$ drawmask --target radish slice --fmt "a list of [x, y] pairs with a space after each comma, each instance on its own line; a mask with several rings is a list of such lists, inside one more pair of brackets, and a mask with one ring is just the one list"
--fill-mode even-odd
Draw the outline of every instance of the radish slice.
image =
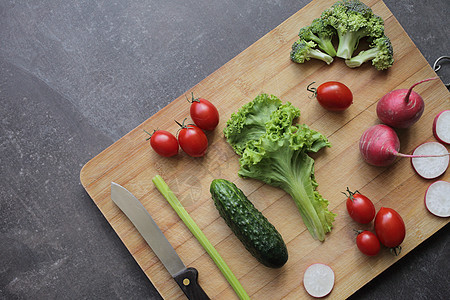
[[303, 283], [306, 290], [311, 296], [318, 298], [323, 297], [329, 294], [334, 287], [335, 275], [333, 270], [328, 265], [317, 263], [308, 267], [304, 274]]
[[413, 155], [446, 155], [439, 157], [415, 157], [411, 159], [412, 164], [417, 174], [426, 179], [433, 179], [438, 177], [444, 173], [447, 169], [449, 164], [449, 156], [444, 154], [448, 153], [446, 148], [441, 144], [437, 142], [428, 142], [419, 146], [414, 150]]
[[425, 204], [427, 209], [433, 214], [439, 217], [450, 217], [450, 182], [442, 181], [436, 181], [429, 186], [425, 194]]
[[436, 139], [441, 142], [446, 144], [450, 144], [450, 110], [444, 110], [439, 113], [435, 118], [433, 124], [433, 133]]

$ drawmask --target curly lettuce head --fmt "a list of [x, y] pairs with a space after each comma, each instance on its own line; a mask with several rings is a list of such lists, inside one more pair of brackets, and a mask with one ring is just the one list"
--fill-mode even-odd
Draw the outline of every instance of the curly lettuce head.
[[293, 125], [293, 120], [300, 116], [300, 110], [288, 102], [284, 104], [274, 95], [261, 94], [252, 101], [246, 104], [228, 120], [224, 133], [227, 141], [240, 156], [240, 168], [238, 172], [239, 176], [257, 179], [273, 186], [280, 187], [292, 196], [308, 229], [313, 237], [323, 241], [327, 232], [331, 231], [332, 224], [335, 214], [327, 210], [328, 202], [316, 190], [318, 185], [314, 177], [314, 161], [307, 153], [316, 152], [325, 147], [330, 147], [329, 143], [325, 136], [305, 125]]

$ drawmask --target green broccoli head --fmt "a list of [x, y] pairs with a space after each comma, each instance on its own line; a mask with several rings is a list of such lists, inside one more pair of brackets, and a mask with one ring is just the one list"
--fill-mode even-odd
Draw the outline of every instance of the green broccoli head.
[[358, 55], [350, 59], [345, 61], [346, 65], [352, 68], [358, 67], [362, 64], [367, 61], [372, 60], [372, 64], [375, 68], [379, 70], [383, 70], [388, 68], [392, 66], [394, 61], [393, 56], [393, 48], [391, 43], [388, 37], [384, 35], [380, 38], [374, 39], [370, 45], [370, 49], [361, 51]]
[[328, 64], [332, 63], [333, 59], [331, 56], [319, 50], [314, 48], [317, 44], [312, 41], [307, 41], [299, 39], [292, 45], [292, 49], [290, 55], [291, 60], [298, 63], [303, 63], [313, 58], [324, 61]]
[[363, 3], [357, 0], [343, 0], [336, 3], [322, 13], [321, 18], [325, 24], [327, 24], [335, 28], [339, 39], [339, 43], [336, 56], [346, 59], [350, 59], [358, 45], [361, 38], [365, 37], [376, 38], [381, 37], [384, 33], [384, 22], [381, 17], [374, 15], [372, 9]]
[[329, 56], [333, 57], [336, 55], [336, 51], [332, 43], [332, 39], [335, 34], [336, 36], [336, 30], [331, 26], [326, 24], [319, 18], [314, 20], [313, 20], [312, 24], [308, 26], [301, 28], [298, 34], [301, 40], [308, 41], [312, 41], [316, 43], [320, 49], [326, 52]]

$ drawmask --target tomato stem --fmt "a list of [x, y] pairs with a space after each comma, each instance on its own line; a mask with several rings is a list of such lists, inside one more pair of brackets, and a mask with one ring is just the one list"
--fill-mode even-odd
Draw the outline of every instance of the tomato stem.
[[312, 93], [312, 95], [308, 97], [311, 99], [317, 96], [317, 88], [311, 87], [309, 87], [315, 83], [316, 82], [314, 82], [310, 83], [307, 87], [307, 91], [308, 91]]
[[191, 94], [192, 99], [190, 101], [186, 95], [185, 96], [186, 98], [189, 103], [198, 102], [200, 102], [199, 98], [194, 98], [194, 95], [192, 91]]
[[354, 196], [352, 195], [356, 194], [360, 194], [361, 193], [357, 190], [354, 191], [356, 192], [351, 192], [348, 186], [347, 189], [348, 195], [346, 192], [342, 192], [344, 195], [351, 199], [352, 203], [354, 200]]
[[[177, 136], [178, 134], [181, 130], [185, 128], [187, 129], [191, 128], [196, 125], [194, 124], [185, 124], [185, 123], [187, 119], [188, 118], [185, 118], [182, 123], [180, 123], [176, 120], [174, 120], [180, 127], [177, 132]], [[192, 127], [189, 127], [190, 126]]]
[[146, 141], [150, 140], [152, 136], [156, 131], [155, 129], [153, 133], [150, 133], [144, 129], [143, 131], [149, 135], [149, 136], [146, 140]]
[[398, 256], [401, 252], [402, 248], [400, 245], [395, 247], [390, 248], [390, 251], [393, 255]]
[[185, 118], [182, 123], [181, 125], [177, 120], [173, 120], [182, 128], [180, 129], [187, 128], [189, 127], [187, 126], [191, 124], [189, 124], [185, 125], [185, 123], [187, 119], [188, 118]]
[[353, 229], [356, 234], [358, 235], [364, 231], [364, 230]]

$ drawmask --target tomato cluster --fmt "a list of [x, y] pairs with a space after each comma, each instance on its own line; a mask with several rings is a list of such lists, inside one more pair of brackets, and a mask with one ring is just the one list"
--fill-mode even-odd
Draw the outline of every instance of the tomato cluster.
[[381, 207], [379, 211], [375, 214], [375, 208], [371, 200], [357, 191], [351, 192], [347, 187], [347, 193], [343, 193], [347, 196], [346, 204], [348, 213], [354, 221], [363, 224], [371, 223], [375, 216], [374, 226], [375, 233], [367, 230], [361, 231], [357, 231], [358, 233], [356, 240], [357, 248], [363, 253], [369, 256], [374, 256], [378, 254], [380, 250], [380, 243], [385, 246], [391, 249], [394, 254], [398, 255], [401, 249], [400, 245], [404, 240], [406, 233], [404, 221], [398, 212], [391, 208]]
[[179, 151], [179, 146], [187, 155], [194, 157], [200, 157], [205, 155], [208, 145], [208, 138], [203, 130], [210, 131], [215, 129], [219, 122], [219, 114], [217, 109], [212, 103], [205, 99], [201, 98], [194, 98], [192, 93], [192, 99], [187, 101], [191, 102], [190, 115], [195, 124], [185, 124], [186, 118], [181, 125], [178, 121], [175, 121], [180, 127], [177, 138], [170, 132], [163, 130], [157, 130], [153, 132], [147, 140], [150, 140], [151, 147], [160, 155], [165, 157], [169, 157], [177, 155]]

